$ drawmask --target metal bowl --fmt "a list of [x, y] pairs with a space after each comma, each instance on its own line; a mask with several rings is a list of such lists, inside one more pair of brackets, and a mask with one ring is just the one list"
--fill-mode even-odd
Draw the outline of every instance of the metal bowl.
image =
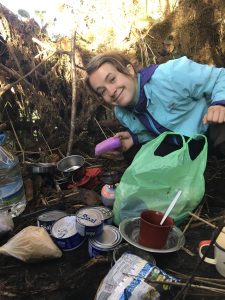
[[72, 181], [76, 181], [82, 178], [84, 174], [84, 165], [85, 161], [84, 157], [83, 157], [79, 155], [72, 155], [64, 158], [57, 163], [57, 169], [61, 172], [67, 177], [72, 177]]

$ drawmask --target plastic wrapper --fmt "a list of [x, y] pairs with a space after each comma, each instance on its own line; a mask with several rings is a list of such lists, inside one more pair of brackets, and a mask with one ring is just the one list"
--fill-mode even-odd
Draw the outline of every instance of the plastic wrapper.
[[[98, 290], [96, 295], [95, 300], [140, 300], [159, 300], [162, 292], [169, 289], [169, 285], [163, 284], [157, 282], [164, 281], [170, 281], [176, 282], [178, 281], [175, 277], [171, 276], [153, 264], [146, 261], [138, 256], [128, 253], [124, 253], [110, 270], [103, 280]], [[155, 283], [151, 283], [152, 280]]]
[[32, 226], [28, 226], [21, 231], [12, 238], [5, 244], [0, 248], [0, 254], [4, 254], [10, 256], [12, 256], [25, 262], [35, 262], [44, 260], [49, 259], [58, 258], [62, 256], [61, 250], [56, 246], [47, 232], [43, 227]]

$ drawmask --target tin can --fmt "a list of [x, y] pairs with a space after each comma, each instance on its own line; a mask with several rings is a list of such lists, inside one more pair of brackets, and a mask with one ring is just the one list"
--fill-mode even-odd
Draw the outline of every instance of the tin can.
[[89, 208], [84, 208], [79, 210], [76, 215], [77, 216], [76, 221], [76, 228], [78, 232], [81, 236], [96, 236], [102, 233], [103, 229], [104, 218], [102, 212], [94, 208], [88, 207]]
[[40, 227], [44, 227], [50, 235], [51, 232], [51, 229], [54, 223], [61, 218], [66, 216], [67, 214], [65, 212], [57, 210], [53, 210], [44, 213], [38, 216], [37, 221], [37, 225]]
[[101, 194], [101, 199], [103, 204], [107, 207], [108, 207], [112, 208], [115, 200], [116, 186], [117, 185], [112, 184], [108, 185], [110, 184], [106, 184], [102, 187]]
[[54, 223], [52, 227], [51, 234], [59, 248], [63, 250], [64, 251], [68, 251], [73, 250], [77, 248], [82, 245], [82, 244], [85, 240], [85, 237], [82, 236], [77, 232], [76, 227], [76, 216], [72, 215], [71, 216], [67, 216], [60, 219]]
[[102, 234], [96, 237], [93, 237], [89, 239], [88, 250], [90, 257], [94, 257], [98, 255], [103, 255], [110, 251], [112, 251], [121, 243], [122, 239], [122, 237], [117, 227], [110, 225], [104, 225], [103, 231]]
[[104, 220], [103, 218], [103, 220], [105, 225], [112, 225], [113, 212], [112, 211], [110, 208], [103, 206], [94, 206], [96, 207], [92, 207], [102, 212]]

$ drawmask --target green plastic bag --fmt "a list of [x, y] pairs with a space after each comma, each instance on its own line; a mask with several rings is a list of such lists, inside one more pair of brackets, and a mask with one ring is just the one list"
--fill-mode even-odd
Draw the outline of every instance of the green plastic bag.
[[[204, 147], [199, 154], [193, 161], [190, 157], [188, 144], [192, 139], [191, 137], [187, 142], [182, 135], [169, 132], [165, 132], [153, 140], [147, 143], [139, 150], [132, 163], [127, 169], [123, 175], [119, 184], [116, 190], [116, 195], [113, 209], [114, 223], [118, 225], [125, 218], [139, 217], [141, 212], [146, 209], [158, 210], [164, 212], [168, 207], [170, 203], [180, 189], [182, 193], [170, 215], [174, 220], [177, 225], [184, 221], [190, 212], [194, 210], [201, 201], [204, 195], [205, 189], [204, 171], [206, 166], [207, 158], [207, 152], [208, 146], [206, 137], [203, 135], [196, 135], [197, 138], [201, 137], [205, 139]], [[159, 156], [155, 155], [155, 151], [160, 145], [167, 135], [180, 135], [184, 145], [179, 149], [170, 153], [165, 156]]]

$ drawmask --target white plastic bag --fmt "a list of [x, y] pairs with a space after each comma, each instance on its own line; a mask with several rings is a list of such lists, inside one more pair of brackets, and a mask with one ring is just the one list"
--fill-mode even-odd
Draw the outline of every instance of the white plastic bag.
[[21, 260], [25, 262], [34, 262], [49, 259], [62, 257], [62, 253], [60, 249], [56, 246], [47, 232], [43, 227], [32, 226], [28, 226], [21, 231], [12, 238], [5, 244], [0, 248], [0, 253], [7, 255], [12, 256]]

